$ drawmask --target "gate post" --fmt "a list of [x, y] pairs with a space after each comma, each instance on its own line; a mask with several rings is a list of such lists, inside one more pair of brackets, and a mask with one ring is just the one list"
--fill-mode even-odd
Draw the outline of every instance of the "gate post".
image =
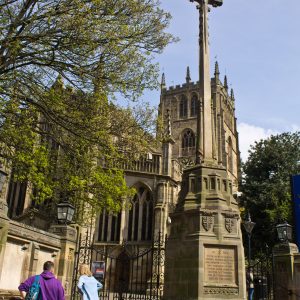
[[297, 298], [294, 289], [294, 281], [295, 277], [294, 266], [294, 255], [298, 252], [298, 248], [296, 244], [290, 243], [282, 243], [275, 246], [273, 250], [274, 278], [274, 300], [296, 300]]
[[295, 273], [294, 284], [294, 289], [295, 295], [296, 293], [299, 300], [300, 296], [300, 253], [298, 253], [294, 255], [294, 269]]
[[61, 236], [61, 249], [60, 253], [58, 270], [57, 275], [58, 273], [58, 279], [62, 281], [65, 292], [66, 299], [70, 299], [71, 297], [72, 282], [74, 266], [75, 253], [76, 249], [76, 241], [77, 233], [75, 228], [65, 225], [52, 225], [49, 231], [60, 236]]

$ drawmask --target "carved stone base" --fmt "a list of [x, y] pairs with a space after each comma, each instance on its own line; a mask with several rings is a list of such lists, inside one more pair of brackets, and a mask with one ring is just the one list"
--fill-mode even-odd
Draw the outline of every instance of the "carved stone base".
[[239, 295], [239, 291], [238, 287], [204, 287], [204, 294], [209, 295], [235, 295], [235, 296]]
[[171, 219], [171, 231], [166, 246], [165, 283], [164, 300], [238, 300], [246, 300], [246, 285], [244, 251], [241, 230], [241, 220], [237, 204], [232, 194], [232, 183], [228, 178], [226, 170], [217, 166], [209, 167], [205, 165], [199, 165], [185, 171], [183, 177], [183, 186], [179, 203], [174, 213], [170, 215]]

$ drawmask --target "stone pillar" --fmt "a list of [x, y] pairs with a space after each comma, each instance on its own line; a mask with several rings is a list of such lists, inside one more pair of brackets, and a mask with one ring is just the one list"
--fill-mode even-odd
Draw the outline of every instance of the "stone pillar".
[[49, 230], [51, 232], [57, 235], [61, 236], [61, 248], [58, 267], [57, 273], [58, 275], [58, 279], [62, 282], [65, 292], [66, 299], [70, 299], [71, 295], [72, 284], [74, 265], [76, 247], [77, 233], [76, 229], [72, 227], [65, 225], [52, 225]]
[[274, 286], [275, 300], [294, 300], [298, 299], [295, 292], [295, 288], [299, 288], [300, 287], [295, 287], [294, 280], [295, 282], [294, 261], [294, 257], [297, 252], [298, 254], [298, 248], [296, 244], [290, 243], [282, 243], [275, 246], [273, 250], [274, 264]]
[[165, 139], [162, 145], [162, 154], [163, 152], [162, 161], [163, 169], [162, 171], [163, 175], [172, 176], [172, 162], [173, 150], [173, 146], [175, 143], [175, 141], [172, 136], [172, 135], [171, 114], [169, 110], [167, 110], [167, 122], [166, 126]]
[[156, 238], [159, 234], [163, 234], [163, 236], [166, 232], [166, 219], [165, 202], [167, 201], [168, 193], [167, 194], [168, 188], [167, 186], [168, 184], [166, 180], [162, 180], [157, 183], [157, 190], [156, 203], [154, 209], [154, 238]]
[[294, 255], [294, 270], [295, 274], [294, 279], [294, 292], [297, 296], [298, 294], [298, 300], [300, 297], [300, 253], [298, 253]]
[[120, 243], [124, 242], [123, 241], [128, 239], [128, 225], [127, 227], [128, 222], [127, 218], [126, 211], [127, 210], [123, 209], [121, 211], [121, 216], [120, 233]]
[[169, 141], [164, 143], [163, 146], [163, 173], [164, 175], [171, 176], [172, 174], [172, 151], [173, 145], [171, 144], [174, 144], [174, 140]]

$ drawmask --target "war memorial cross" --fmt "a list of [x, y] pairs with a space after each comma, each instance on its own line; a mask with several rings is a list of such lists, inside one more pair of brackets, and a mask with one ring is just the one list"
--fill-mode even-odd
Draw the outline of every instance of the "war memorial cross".
[[215, 156], [212, 126], [211, 111], [211, 95], [210, 72], [210, 60], [208, 34], [208, 18], [209, 6], [218, 7], [223, 4], [223, 0], [190, 0], [190, 2], [198, 2], [197, 8], [199, 11], [199, 71], [200, 93], [200, 97], [198, 106], [197, 121], [197, 129], [196, 152], [196, 164], [200, 164], [204, 161], [214, 161]]

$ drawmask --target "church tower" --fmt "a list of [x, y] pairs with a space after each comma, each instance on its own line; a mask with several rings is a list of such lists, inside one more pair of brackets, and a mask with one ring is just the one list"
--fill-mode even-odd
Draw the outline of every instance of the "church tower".
[[166, 109], [172, 113], [172, 130], [174, 141], [173, 156], [177, 155], [185, 166], [182, 179], [182, 184], [175, 212], [171, 214], [171, 229], [166, 248], [165, 283], [165, 290], [164, 299], [169, 300], [242, 299], [246, 299], [244, 253], [242, 241], [240, 213], [237, 202], [233, 196], [237, 188], [239, 153], [235, 114], [235, 101], [233, 91], [229, 94], [227, 78], [221, 83], [218, 62], [215, 66], [214, 78], [210, 79], [210, 70], [208, 32], [208, 17], [209, 5], [216, 7], [222, 5], [222, 0], [195, 0], [198, 4], [200, 28], [199, 37], [199, 82], [191, 83], [188, 68], [185, 85], [162, 89], [161, 106], [162, 114]]
[[[204, 139], [201, 139], [205, 131], [201, 118], [197, 118], [198, 105], [200, 104], [200, 115], [203, 116], [203, 106], [200, 93], [200, 83], [191, 81], [189, 67], [188, 66], [185, 84], [173, 86], [166, 88], [165, 81], [165, 76], [163, 74], [162, 83], [160, 110], [161, 115], [164, 121], [164, 127], [167, 128], [169, 120], [167, 115], [171, 115], [171, 121], [172, 135], [174, 139], [173, 154], [173, 158], [179, 160], [184, 168], [190, 167], [196, 164], [197, 159], [201, 161], [203, 154], [203, 147]], [[229, 92], [226, 83], [226, 75], [223, 83], [220, 79], [219, 66], [217, 61], [215, 65], [214, 77], [210, 78], [211, 84], [211, 117], [210, 121], [212, 125], [211, 127], [212, 153], [213, 155], [211, 160], [218, 165], [225, 167], [228, 175], [232, 182], [232, 187], [234, 194], [237, 190], [239, 173], [239, 168], [240, 154], [238, 144], [238, 134], [236, 126], [235, 109], [235, 101], [233, 91]], [[200, 138], [197, 140], [199, 127]], [[198, 150], [198, 154], [196, 158], [196, 149]], [[198, 148], [196, 143], [199, 142]]]

